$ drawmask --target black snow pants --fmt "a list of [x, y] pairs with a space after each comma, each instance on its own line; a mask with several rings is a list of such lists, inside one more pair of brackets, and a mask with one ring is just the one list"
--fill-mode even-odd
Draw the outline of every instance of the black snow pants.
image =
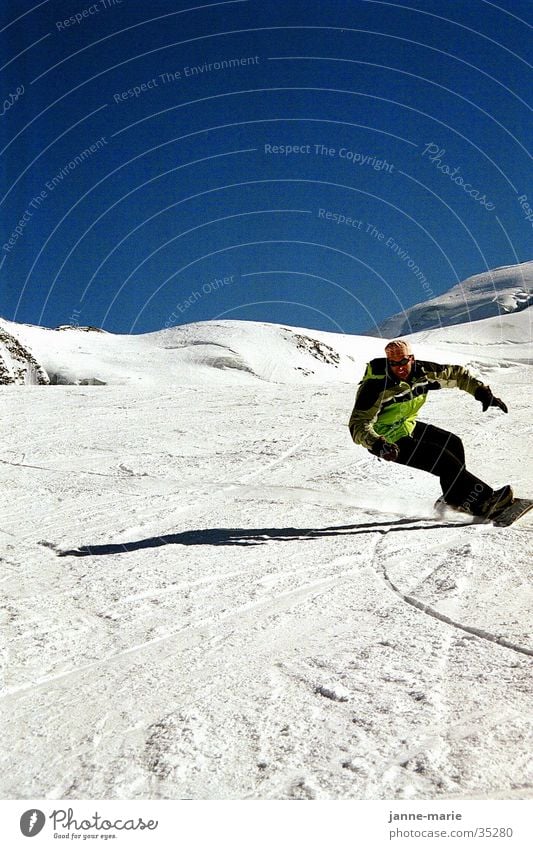
[[411, 435], [399, 439], [396, 444], [401, 452], [396, 462], [404, 465], [426, 471], [439, 477], [442, 490], [446, 502], [455, 506], [463, 506], [474, 514], [479, 514], [481, 504], [493, 494], [493, 489], [466, 469], [464, 447], [460, 438], [454, 434], [432, 425], [421, 422], [417, 422]]

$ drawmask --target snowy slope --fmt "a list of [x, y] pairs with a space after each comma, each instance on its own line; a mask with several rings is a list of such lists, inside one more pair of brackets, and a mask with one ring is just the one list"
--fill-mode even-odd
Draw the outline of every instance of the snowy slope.
[[[431, 507], [440, 490], [435, 477], [383, 463], [351, 443], [346, 425], [365, 360], [382, 352], [383, 341], [243, 322], [208, 322], [139, 337], [10, 326], [48, 370], [77, 381], [96, 377], [111, 385], [4, 386], [1, 423], [0, 496], [5, 640], [9, 662], [3, 678], [1, 793], [6, 798], [369, 799], [524, 798], [531, 796], [531, 523], [501, 530], [452, 515], [436, 518]], [[423, 418], [462, 435], [471, 467], [495, 487], [511, 481], [520, 494], [532, 495], [529, 327], [524, 310], [501, 319], [486, 319], [471, 325], [422, 333], [416, 344], [420, 356], [471, 363], [509, 405], [509, 415], [482, 409], [472, 397], [452, 390], [431, 394]]]
[[[88, 332], [80, 328], [54, 330], [0, 320], [0, 340], [3, 334], [33, 353], [41, 365], [41, 373], [54, 384], [94, 384], [163, 386], [205, 383], [246, 385], [267, 381], [281, 384], [352, 383], [360, 379], [365, 363], [373, 357], [383, 356], [383, 340], [379, 338], [347, 335], [247, 321], [207, 321], [173, 328], [155, 333], [133, 336]], [[427, 331], [413, 335], [417, 356], [446, 361], [452, 348], [454, 362], [477, 365], [480, 356], [488, 363], [511, 359], [515, 362], [530, 362], [533, 310], [528, 310], [471, 323], [466, 334], [463, 325]]]
[[263, 380], [291, 383], [353, 380], [353, 363], [350, 352], [354, 345], [343, 336], [255, 322], [229, 321], [209, 321], [186, 325], [154, 333], [132, 336], [90, 332], [77, 328], [54, 330], [0, 320], [0, 328], [30, 347], [54, 383], [79, 383], [94, 380], [108, 384], [193, 385], [200, 381], [243, 384]]
[[414, 334], [409, 337], [416, 351], [422, 352], [428, 343], [438, 348], [441, 360], [448, 361], [452, 358], [459, 362], [464, 358], [471, 366], [492, 370], [501, 366], [507, 368], [511, 364], [533, 365], [533, 310], [529, 309], [522, 312], [503, 317], [497, 317], [470, 323], [467, 335], [461, 326], [446, 327]]
[[513, 266], [503, 267], [473, 276], [454, 286], [443, 294], [409, 308], [402, 312], [391, 317], [368, 333], [372, 335], [380, 335], [385, 338], [392, 338], [428, 329], [454, 325], [463, 325], [483, 319], [519, 312], [533, 305], [533, 261]]
[[[46, 373], [36, 360], [32, 353], [28, 348], [21, 344], [17, 337], [7, 329], [7, 323], [0, 323], [0, 385], [18, 384], [27, 385], [38, 385], [48, 384], [49, 380]], [[11, 325], [15, 330], [17, 325]]]

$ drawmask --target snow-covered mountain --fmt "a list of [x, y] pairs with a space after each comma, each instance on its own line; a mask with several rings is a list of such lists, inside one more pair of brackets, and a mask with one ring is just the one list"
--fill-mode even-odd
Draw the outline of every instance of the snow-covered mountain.
[[[0, 320], [0, 378], [5, 383], [37, 383], [95, 385], [149, 385], [248, 384], [263, 381], [285, 384], [353, 383], [360, 378], [364, 364], [371, 358], [383, 355], [383, 340], [377, 337], [348, 335], [248, 321], [206, 321], [135, 336], [113, 334], [80, 327], [62, 327], [55, 330]], [[461, 363], [477, 362], [480, 358], [530, 363], [533, 309], [528, 308], [481, 320], [418, 332], [411, 337], [417, 356], [448, 361], [452, 347], [454, 360]], [[450, 293], [450, 304], [457, 297]]]
[[522, 264], [500, 268], [475, 275], [456, 285], [441, 295], [413, 306], [387, 319], [375, 329], [368, 331], [369, 335], [380, 335], [385, 338], [392, 338], [443, 326], [462, 325], [497, 316], [503, 316], [526, 309], [533, 304], [533, 260]]
[[[30, 385], [49, 384], [48, 375], [32, 354], [18, 339], [17, 326], [7, 322], [0, 322], [0, 385], [17, 384]], [[10, 332], [8, 326], [16, 332]]]
[[133, 336], [90, 332], [83, 328], [61, 328], [54, 330], [0, 320], [0, 330], [26, 347], [41, 364], [53, 384], [171, 384], [192, 385], [206, 381], [217, 383], [246, 383], [263, 380], [285, 383], [293, 383], [353, 380], [354, 362], [350, 351], [354, 348], [348, 337], [256, 322], [238, 321], [209, 321], [181, 326], [158, 332]]

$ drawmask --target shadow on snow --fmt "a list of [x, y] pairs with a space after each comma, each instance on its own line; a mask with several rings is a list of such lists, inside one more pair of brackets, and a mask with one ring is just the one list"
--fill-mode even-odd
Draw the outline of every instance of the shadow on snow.
[[58, 556], [72, 556], [76, 557], [110, 555], [169, 545], [184, 545], [239, 546], [261, 545], [272, 541], [283, 542], [311, 540], [324, 537], [377, 533], [383, 534], [398, 531], [433, 529], [455, 527], [462, 523], [445, 523], [413, 524], [415, 520], [405, 518], [386, 523], [376, 522], [310, 529], [289, 527], [285, 528], [262, 528], [258, 529], [224, 528], [199, 529], [123, 543], [112, 543], [99, 545], [83, 546], [77, 549], [59, 551]]

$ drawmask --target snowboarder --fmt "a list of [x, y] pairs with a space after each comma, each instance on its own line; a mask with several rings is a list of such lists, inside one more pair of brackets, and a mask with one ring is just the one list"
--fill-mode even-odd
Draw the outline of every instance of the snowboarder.
[[512, 486], [507, 485], [496, 491], [466, 469], [464, 448], [461, 439], [454, 434], [432, 425], [417, 421], [418, 412], [426, 400], [429, 391], [456, 387], [469, 393], [482, 404], [483, 413], [492, 405], [507, 413], [508, 409], [504, 402], [494, 396], [490, 388], [459, 365], [442, 365], [432, 362], [416, 360], [407, 341], [398, 339], [388, 343], [385, 348], [386, 358], [377, 358], [368, 363], [364, 376], [358, 388], [355, 405], [350, 418], [349, 427], [353, 442], [362, 445], [379, 458], [426, 471], [439, 476], [444, 503], [477, 516], [490, 517], [513, 502]]

